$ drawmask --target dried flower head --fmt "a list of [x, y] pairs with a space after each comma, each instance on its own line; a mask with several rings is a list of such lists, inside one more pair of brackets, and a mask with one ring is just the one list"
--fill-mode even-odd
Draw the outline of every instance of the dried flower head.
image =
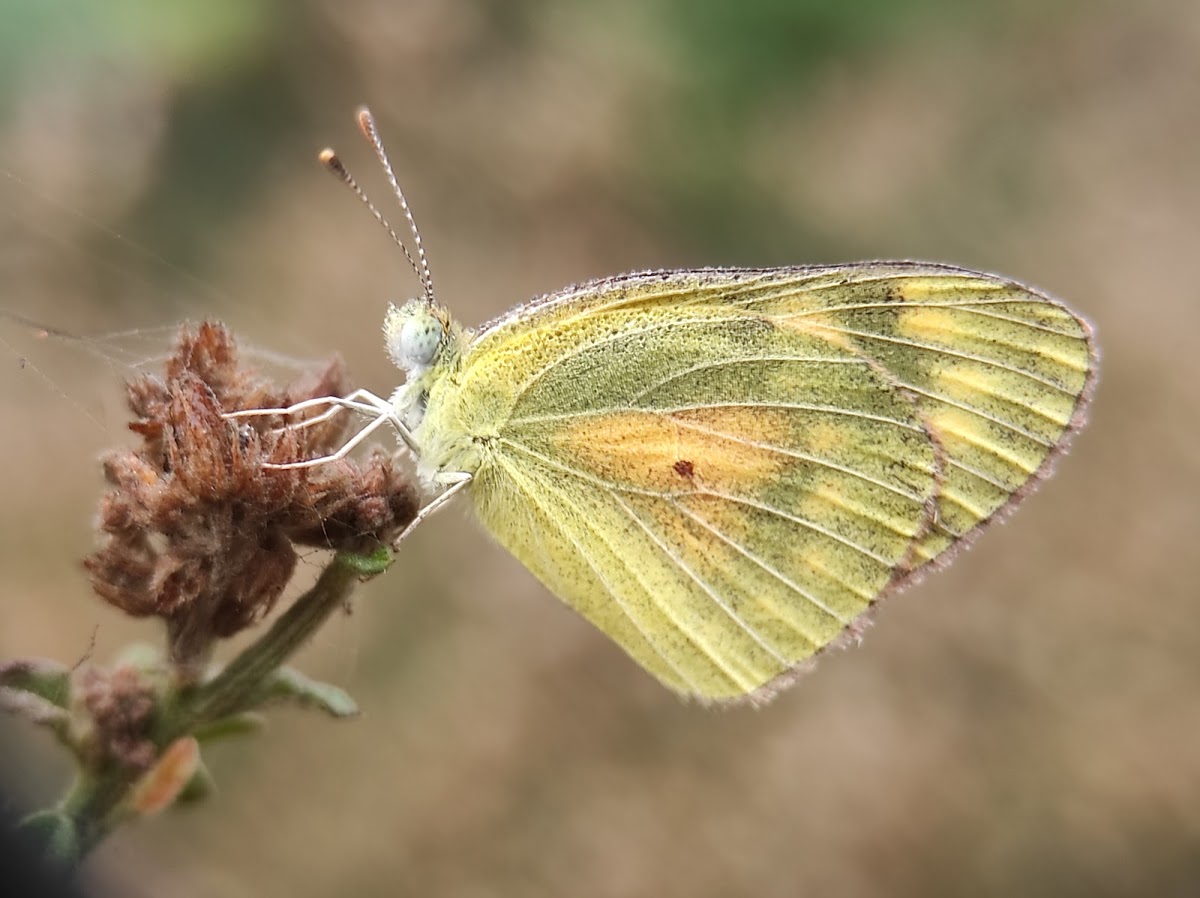
[[295, 544], [367, 553], [390, 541], [415, 514], [418, 500], [411, 481], [395, 472], [389, 457], [379, 452], [360, 465], [348, 459], [306, 468], [264, 470], [263, 463], [285, 463], [328, 454], [341, 444], [349, 423], [342, 414], [304, 428], [282, 429], [282, 419], [258, 417], [232, 422], [222, 414], [243, 409], [285, 407], [305, 399], [346, 392], [340, 361], [280, 390], [256, 372], [239, 366], [234, 338], [218, 323], [207, 323], [183, 327], [163, 378], [144, 376], [128, 385], [128, 402], [136, 418], [130, 427], [143, 438], [138, 449], [110, 451], [102, 460], [111, 489], [102, 497], [98, 519], [102, 547], [84, 561], [96, 593], [133, 616], [158, 616], [167, 623], [171, 660], [186, 671], [202, 666], [215, 639], [230, 636], [264, 617], [289, 582], [297, 562]]

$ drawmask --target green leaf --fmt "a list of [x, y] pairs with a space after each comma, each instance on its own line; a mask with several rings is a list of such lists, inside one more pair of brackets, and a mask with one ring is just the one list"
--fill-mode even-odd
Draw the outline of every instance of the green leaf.
[[0, 665], [0, 688], [18, 691], [34, 696], [60, 709], [67, 709], [70, 699], [70, 680], [71, 670], [61, 663], [46, 659], [21, 659]]
[[255, 735], [264, 730], [266, 726], [266, 721], [261, 715], [251, 712], [244, 712], [220, 719], [196, 729], [193, 735], [203, 744], [209, 744], [213, 742], [236, 737]]
[[56, 662], [39, 659], [29, 659], [10, 662], [0, 666], [0, 710], [22, 717], [37, 725], [49, 728], [63, 744], [70, 745], [69, 734], [70, 717], [67, 708], [70, 698], [70, 670]]
[[195, 804], [207, 798], [216, 791], [216, 785], [211, 773], [204, 763], [200, 760], [194, 773], [177, 797], [175, 803], [176, 805]]
[[357, 704], [349, 694], [334, 685], [314, 680], [294, 669], [285, 667], [280, 669], [268, 678], [264, 685], [264, 692], [255, 704], [290, 704], [305, 708], [314, 708], [340, 719], [356, 716], [360, 713]]
[[65, 866], [76, 866], [80, 859], [80, 847], [77, 829], [74, 821], [71, 817], [59, 810], [46, 810], [30, 814], [20, 822], [18, 829], [33, 838], [46, 858], [56, 865]]

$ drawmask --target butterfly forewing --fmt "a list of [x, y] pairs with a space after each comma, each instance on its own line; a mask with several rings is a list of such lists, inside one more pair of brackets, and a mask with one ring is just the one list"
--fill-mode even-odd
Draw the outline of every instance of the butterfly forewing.
[[669, 686], [709, 700], [755, 695], [837, 638], [891, 586], [939, 555], [1022, 493], [1075, 424], [1094, 364], [1087, 326], [1048, 298], [1002, 279], [938, 266], [875, 264], [834, 268], [651, 273], [589, 284], [542, 300], [484, 330], [466, 352], [457, 382], [431, 394], [422, 435], [428, 459], [449, 468], [471, 443], [472, 493], [484, 525], [546, 584]]
[[1028, 483], [1037, 479], [1069, 433], [1080, 425], [1095, 373], [1095, 353], [1089, 325], [1057, 302], [1012, 281], [934, 266], [882, 266], [852, 271], [831, 283], [802, 283], [749, 307], [786, 320], [803, 321], [836, 339], [845, 339], [885, 367], [899, 386], [913, 395], [946, 454], [947, 464], [939, 499], [937, 525], [918, 547], [922, 561], [932, 560], [1022, 493]]

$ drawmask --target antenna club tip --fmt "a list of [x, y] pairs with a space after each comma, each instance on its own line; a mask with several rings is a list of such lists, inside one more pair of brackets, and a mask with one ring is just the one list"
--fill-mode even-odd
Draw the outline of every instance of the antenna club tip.
[[369, 141], [373, 143], [377, 143], [377, 130], [374, 117], [370, 110], [365, 105], [358, 109], [356, 116], [356, 122], [362, 134], [366, 136]]
[[352, 183], [352, 180], [347, 170], [341, 160], [333, 150], [327, 147], [318, 154], [318, 160], [322, 166], [345, 182]]

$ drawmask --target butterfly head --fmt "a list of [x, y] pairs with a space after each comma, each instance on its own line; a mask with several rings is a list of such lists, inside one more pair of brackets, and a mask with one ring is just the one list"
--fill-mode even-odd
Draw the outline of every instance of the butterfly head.
[[383, 326], [386, 349], [393, 363], [406, 372], [405, 383], [394, 394], [392, 404], [410, 429], [416, 429], [423, 419], [429, 392], [437, 380], [453, 368], [461, 350], [462, 330], [441, 306], [424, 298], [409, 300], [401, 306], [390, 305]]
[[451, 341], [451, 322], [444, 309], [423, 299], [412, 299], [399, 307], [391, 305], [386, 315], [383, 327], [387, 352], [395, 365], [405, 371], [409, 382], [415, 379], [438, 363]]

